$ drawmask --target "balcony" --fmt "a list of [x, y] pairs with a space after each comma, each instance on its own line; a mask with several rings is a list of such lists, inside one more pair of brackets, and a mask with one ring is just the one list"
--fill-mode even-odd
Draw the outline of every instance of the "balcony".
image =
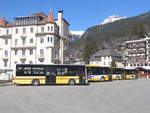
[[26, 44], [22, 45], [24, 44], [18, 44], [20, 45], [15, 45], [10, 48], [15, 49], [35, 49], [36, 48], [36, 44]]
[[45, 58], [43, 54], [42, 54], [38, 56], [38, 59], [44, 59]]
[[45, 58], [43, 54], [42, 54], [38, 56], [38, 58], [40, 62], [43, 62]]
[[58, 37], [61, 37], [59, 35], [55, 33], [45, 32], [38, 32], [40, 33], [36, 33], [35, 36], [38, 37], [49, 35], [54, 35]]
[[22, 55], [21, 54], [20, 59], [22, 59], [22, 60], [27, 58], [26, 55]]
[[2, 58], [4, 60], [8, 60], [9, 59], [8, 55], [3, 55]]
[[9, 39], [13, 37], [12, 36], [11, 34], [7, 34], [5, 35], [1, 35], [0, 38], [4, 38], [7, 39], [5, 38]]
[[23, 38], [27, 38], [27, 34], [23, 34], [19, 37]]

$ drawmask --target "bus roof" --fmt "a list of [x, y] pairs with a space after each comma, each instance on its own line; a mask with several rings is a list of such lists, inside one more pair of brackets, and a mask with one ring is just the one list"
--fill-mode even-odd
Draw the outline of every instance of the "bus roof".
[[16, 66], [20, 66], [18, 65], [22, 66], [26, 66], [24, 65], [29, 66], [31, 65], [36, 66], [40, 66], [38, 65], [47, 66], [51, 66], [49, 65], [54, 66], [59, 66], [57, 65], [62, 66], [84, 66], [86, 65], [82, 65], [70, 64], [16, 64]]
[[94, 65], [84, 65], [87, 67], [112, 67], [110, 66], [106, 66]]

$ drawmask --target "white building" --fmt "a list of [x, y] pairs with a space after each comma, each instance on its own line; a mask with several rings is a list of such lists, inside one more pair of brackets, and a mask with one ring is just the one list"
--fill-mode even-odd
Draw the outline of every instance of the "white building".
[[44, 13], [38, 13], [30, 15], [31, 16], [19, 17], [15, 18], [14, 22], [7, 22], [4, 18], [0, 18], [0, 73], [12, 73], [13, 70], [15, 66], [15, 64], [53, 64], [58, 63], [63, 64], [63, 54], [64, 42], [63, 44], [64, 39], [66, 40], [70, 40], [68, 36], [69, 34], [69, 23], [64, 19], [63, 18], [63, 11], [59, 11], [58, 14], [58, 19], [54, 19], [53, 16], [51, 12], [50, 12], [47, 17]]
[[146, 38], [136, 40], [132, 40], [123, 42], [122, 46], [122, 50], [124, 57], [124, 61], [126, 68], [134, 68], [141, 67], [146, 69], [150, 69], [150, 37], [146, 37]]
[[90, 60], [90, 65], [94, 65], [105, 66], [111, 66], [113, 59], [115, 62], [116, 66], [121, 68], [122, 67], [123, 67], [121, 59], [121, 55], [117, 52], [112, 49], [108, 48], [100, 50], [99, 51], [92, 55], [92, 56]]

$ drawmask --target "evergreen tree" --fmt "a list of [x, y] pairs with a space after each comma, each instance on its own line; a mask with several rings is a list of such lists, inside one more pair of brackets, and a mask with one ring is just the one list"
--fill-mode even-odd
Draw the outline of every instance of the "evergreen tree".
[[89, 36], [86, 40], [84, 48], [83, 59], [87, 65], [88, 64], [89, 64], [90, 59], [93, 54], [98, 50], [98, 45], [96, 40], [92, 39], [93, 40], [89, 39]]

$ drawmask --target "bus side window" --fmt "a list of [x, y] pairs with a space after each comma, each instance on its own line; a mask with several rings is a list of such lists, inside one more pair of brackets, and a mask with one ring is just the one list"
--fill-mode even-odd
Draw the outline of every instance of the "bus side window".
[[24, 75], [27, 76], [31, 76], [31, 67], [24, 67], [23, 72]]
[[50, 76], [51, 75], [50, 72], [46, 72], [46, 76]]
[[44, 67], [32, 67], [32, 74], [35, 76], [44, 76], [45, 71]]

